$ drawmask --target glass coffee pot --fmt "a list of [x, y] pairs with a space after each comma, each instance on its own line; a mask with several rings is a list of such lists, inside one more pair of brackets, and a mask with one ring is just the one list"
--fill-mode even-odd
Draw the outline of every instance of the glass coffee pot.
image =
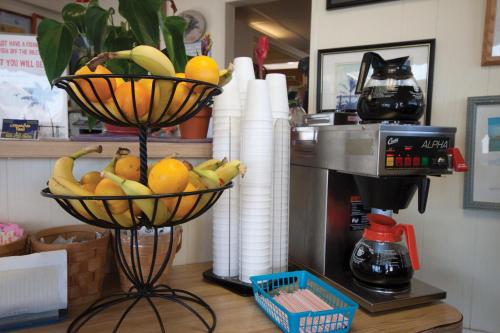
[[[365, 122], [397, 121], [403, 123], [418, 123], [425, 110], [425, 103], [423, 93], [412, 73], [410, 63], [409, 57], [405, 57], [388, 60], [384, 60], [379, 54], [372, 52], [367, 52], [363, 56], [356, 88], [356, 94], [360, 94], [357, 106], [357, 111], [360, 118]], [[373, 73], [366, 84], [365, 84], [370, 68], [373, 68]]]
[[[363, 236], [356, 245], [351, 256], [350, 265], [351, 270], [355, 278], [362, 282], [371, 286], [383, 288], [398, 288], [407, 285], [410, 281], [413, 275], [414, 271], [419, 269], [419, 263], [414, 230], [413, 226], [408, 224], [397, 224], [395, 220], [387, 216], [378, 214], [368, 214], [369, 225], [364, 231]], [[402, 240], [403, 232], [405, 235], [406, 245]]]

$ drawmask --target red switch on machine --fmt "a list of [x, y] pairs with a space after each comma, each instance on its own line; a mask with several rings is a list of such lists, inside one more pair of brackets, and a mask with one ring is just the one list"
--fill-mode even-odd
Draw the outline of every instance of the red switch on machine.
[[467, 172], [468, 170], [468, 166], [463, 157], [459, 149], [455, 147], [453, 148], [448, 149], [448, 153], [451, 155], [453, 168], [455, 172]]

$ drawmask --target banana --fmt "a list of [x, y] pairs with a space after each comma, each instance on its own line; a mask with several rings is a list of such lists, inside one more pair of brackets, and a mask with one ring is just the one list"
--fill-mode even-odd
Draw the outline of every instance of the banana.
[[218, 82], [219, 87], [223, 87], [225, 85], [231, 80], [233, 71], [234, 71], [234, 66], [231, 62], [227, 68], [219, 71], [219, 84]]
[[[165, 205], [158, 201], [155, 213], [155, 199], [137, 199], [133, 201], [145, 214], [153, 225], [160, 225], [164, 223], [168, 220], [170, 213]], [[153, 193], [148, 187], [138, 182], [131, 180], [127, 180], [120, 177], [110, 172], [104, 171], [103, 174], [104, 177], [109, 179], [120, 186], [124, 192], [128, 195], [152, 195]]]
[[[97, 201], [93, 200], [84, 200], [84, 202], [90, 212], [90, 213], [86, 210], [80, 201], [74, 199], [69, 201], [72, 206], [78, 213], [86, 218], [92, 220], [96, 218], [113, 224], [113, 220], [110, 216], [110, 211], [108, 212], [99, 205]], [[50, 178], [49, 184], [52, 181], [54, 190], [52, 193], [61, 195], [92, 196], [95, 194], [86, 190], [79, 185], [65, 178], [56, 176]], [[133, 224], [129, 210], [128, 210], [120, 214], [113, 215], [113, 217], [118, 224], [125, 227], [129, 227]]]
[[205, 161], [201, 163], [196, 166], [197, 169], [211, 170], [214, 171], [223, 165], [227, 163], [227, 159], [225, 158], [221, 160], [216, 159], [212, 159]]
[[[146, 70], [153, 75], [173, 77], [175, 76], [175, 70], [173, 65], [169, 58], [159, 50], [153, 47], [145, 45], [139, 45], [130, 50], [119, 51], [115, 52], [105, 52], [97, 56], [88, 63], [89, 68], [93, 69], [104, 62], [113, 59], [126, 59], [132, 61]], [[156, 80], [156, 85], [155, 90], [158, 89], [159, 91], [158, 105], [156, 105], [151, 116], [151, 121], [155, 122], [159, 121], [166, 108], [171, 96], [173, 84], [172, 81], [162, 80]], [[155, 93], [155, 99], [157, 97]]]
[[218, 168], [215, 172], [220, 180], [225, 184], [229, 183], [232, 179], [240, 175], [243, 177], [246, 172], [246, 167], [241, 161], [237, 160], [233, 160]]
[[119, 147], [116, 152], [114, 157], [113, 158], [105, 167], [102, 171], [106, 171], [109, 172], [114, 173], [116, 161], [121, 157], [129, 154], [130, 153], [130, 149], [121, 147]]
[[200, 176], [193, 171], [191, 169], [189, 172], [189, 183], [190, 183], [199, 190], [207, 189], [207, 188], [201, 180]]
[[[62, 157], [57, 160], [53, 168], [52, 173], [52, 177], [61, 177], [67, 179], [73, 183], [77, 184], [78, 182], [73, 175], [74, 160], [93, 152], [102, 153], [102, 146], [98, 146], [93, 146], [84, 148], [76, 152], [71, 155]], [[50, 180], [49, 182], [49, 190], [50, 188]]]
[[[246, 171], [246, 166], [238, 160], [233, 160], [222, 165], [215, 170], [205, 169], [200, 169], [199, 166], [195, 167], [193, 170], [199, 177], [200, 181], [209, 189], [213, 189], [218, 188], [230, 182], [234, 178], [239, 175], [244, 175]], [[206, 165], [212, 165], [211, 163]]]
[[198, 169], [196, 167], [192, 170], [200, 177], [200, 181], [204, 184], [207, 189], [216, 189], [222, 186], [225, 183], [218, 176], [215, 171], [211, 170]]

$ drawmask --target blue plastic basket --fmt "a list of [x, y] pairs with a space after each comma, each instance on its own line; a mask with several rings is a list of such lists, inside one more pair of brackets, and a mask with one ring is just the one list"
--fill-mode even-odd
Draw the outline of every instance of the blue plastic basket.
[[[312, 274], [305, 271], [295, 271], [291, 272], [280, 273], [250, 277], [252, 284], [255, 300], [259, 306], [264, 312], [282, 331], [292, 333], [306, 333], [327, 332], [344, 333], [349, 331], [356, 311], [359, 306], [355, 302]], [[322, 311], [312, 311], [293, 313], [274, 300], [273, 296], [277, 295], [281, 292], [291, 293], [299, 289], [308, 289], [317, 296], [330, 305], [334, 309]]]

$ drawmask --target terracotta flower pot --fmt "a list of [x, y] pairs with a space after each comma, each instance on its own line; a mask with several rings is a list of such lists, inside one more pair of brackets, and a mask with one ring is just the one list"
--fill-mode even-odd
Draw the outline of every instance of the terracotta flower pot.
[[210, 118], [212, 113], [212, 108], [204, 106], [195, 116], [179, 125], [180, 127], [181, 138], [186, 139], [202, 139], [206, 138], [208, 130]]

